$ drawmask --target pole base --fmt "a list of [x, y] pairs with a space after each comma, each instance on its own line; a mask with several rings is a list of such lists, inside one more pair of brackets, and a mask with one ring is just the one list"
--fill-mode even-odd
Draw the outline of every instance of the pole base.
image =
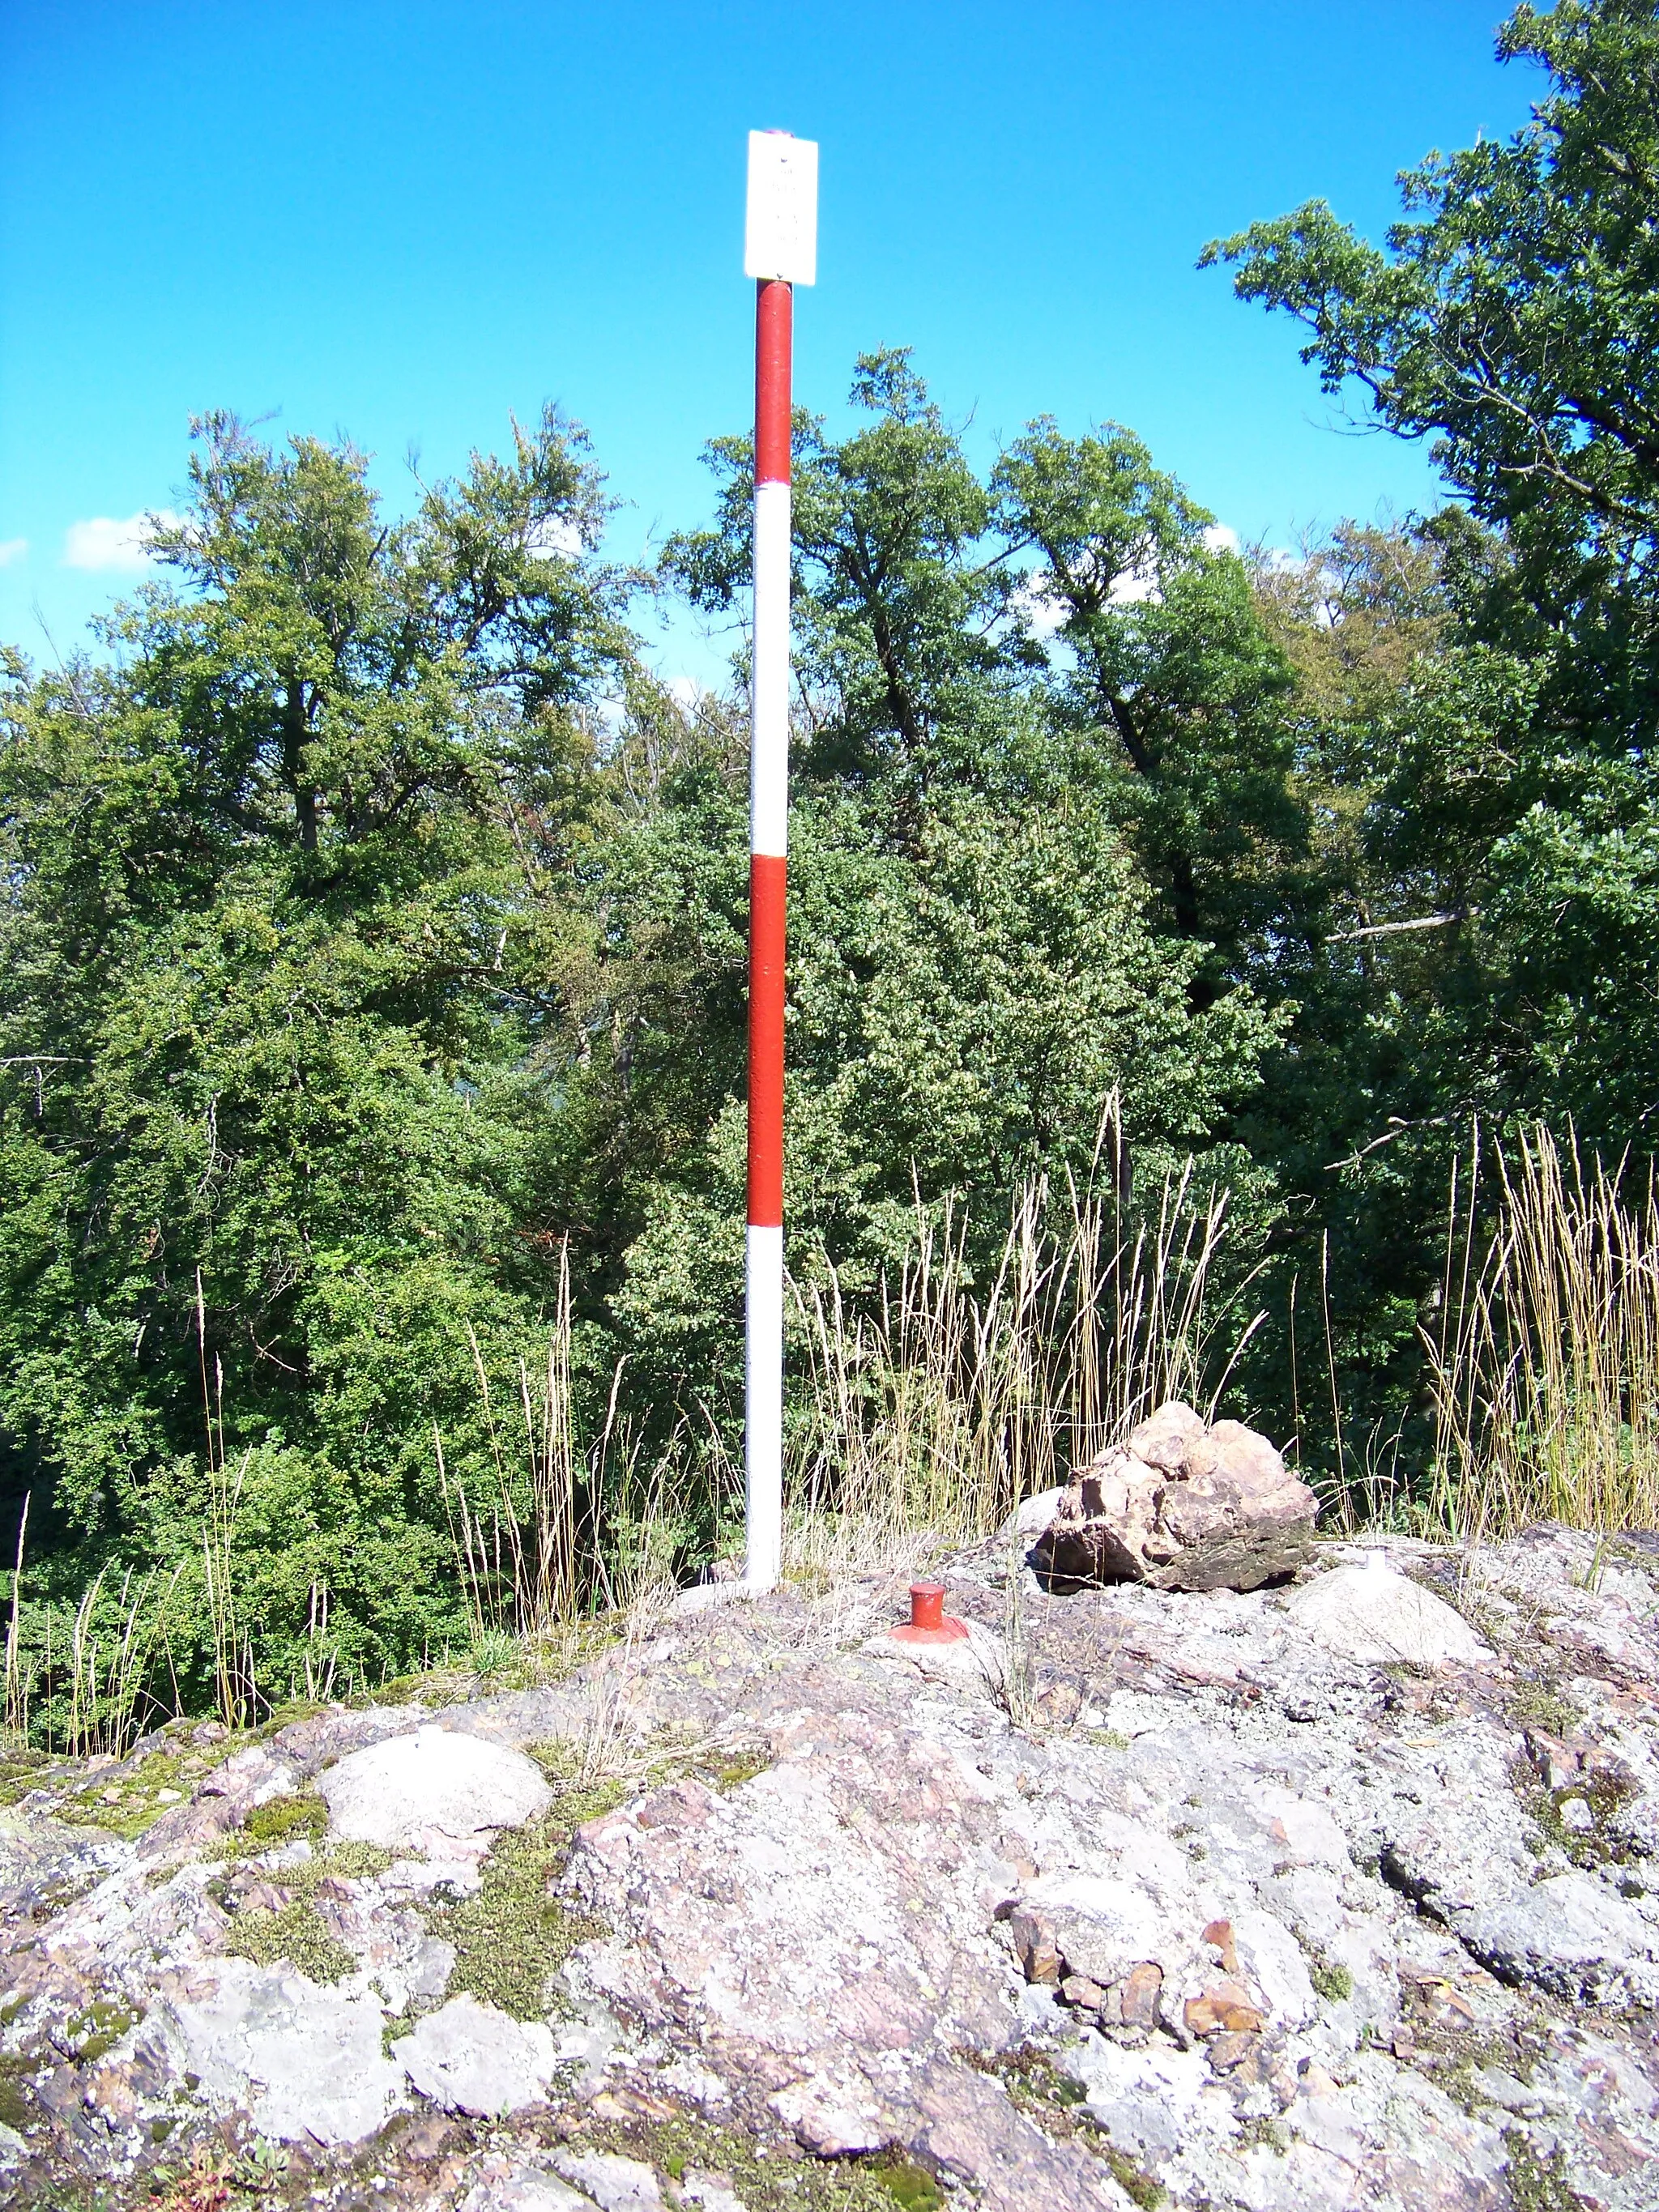
[[935, 1582], [918, 1582], [910, 1585], [911, 1616], [908, 1622], [898, 1625], [888, 1632], [890, 1639], [903, 1645], [942, 1646], [967, 1639], [969, 1631], [963, 1620], [943, 1613], [944, 1584]]

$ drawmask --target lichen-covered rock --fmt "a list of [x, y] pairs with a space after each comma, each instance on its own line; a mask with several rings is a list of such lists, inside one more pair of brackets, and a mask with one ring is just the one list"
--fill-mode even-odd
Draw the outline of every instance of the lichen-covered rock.
[[391, 2056], [405, 2069], [416, 2090], [448, 2110], [483, 2117], [502, 2117], [538, 2100], [545, 2092], [556, 2059], [553, 2034], [543, 2022], [521, 2022], [465, 1993], [418, 2020], [410, 2035], [392, 2044]]
[[548, 1809], [553, 1793], [535, 1763], [518, 1751], [443, 1727], [423, 1724], [410, 1733], [352, 1753], [322, 1774], [318, 1785], [329, 1808], [331, 1827], [343, 1838], [384, 1847], [429, 1850], [458, 1844], [484, 1849], [495, 1831], [520, 1826]]
[[138, 2048], [142, 2062], [163, 2080], [190, 2082], [212, 2109], [222, 2112], [246, 2112], [261, 2135], [283, 2141], [308, 2140], [326, 2145], [354, 2143], [375, 2132], [406, 2099], [405, 2070], [382, 2050], [383, 2008], [370, 1996], [321, 1988], [288, 1966], [260, 1966], [241, 1959], [228, 1958], [166, 1994], [147, 2016]]
[[1062, 1493], [1031, 1554], [1032, 1564], [1056, 1586], [1138, 1580], [1166, 1589], [1252, 1589], [1291, 1573], [1309, 1559], [1318, 1503], [1267, 1437], [1231, 1419], [1207, 1425], [1190, 1407], [1170, 1401], [1137, 1426], [1125, 1444], [1109, 1449]]
[[1340, 1565], [1289, 1595], [1285, 1606], [1297, 1624], [1329, 1650], [1363, 1661], [1433, 1667], [1445, 1663], [1482, 1664], [1492, 1657], [1490, 1649], [1451, 1606], [1407, 1577], [1390, 1570], [1382, 1550], [1372, 1550], [1363, 1565]]
[[1601, 2004], [1659, 2005], [1659, 1920], [1620, 1896], [1607, 1883], [1577, 1871], [1563, 1873], [1462, 1911], [1457, 1929], [1469, 1949], [1504, 1980], [1533, 1984], [1558, 1998]]
[[[891, 1656], [905, 1575], [735, 1601], [607, 1654], [559, 1684], [428, 1712], [331, 1709], [248, 1744], [179, 1756], [175, 1735], [120, 1763], [53, 1773], [0, 1822], [0, 2198], [23, 2203], [151, 2201], [189, 2166], [289, 2157], [283, 2202], [374, 2199], [417, 2212], [804, 2212], [874, 2180], [839, 2161], [870, 2152], [889, 2177], [988, 2212], [1117, 2212], [1161, 2196], [1171, 2212], [1508, 2212], [1520, 2201], [1646, 2212], [1659, 2198], [1659, 1887], [1642, 1845], [1659, 1792], [1659, 1555], [1552, 1528], [1474, 1553], [1391, 1536], [1329, 1547], [1335, 1570], [1457, 1599], [1490, 1656], [1432, 1672], [1334, 1649], [1295, 1592], [1161, 1590], [1144, 1579], [1060, 1590], [1011, 1571], [1006, 1539], [939, 1563], [949, 1606], [1002, 1663], [929, 1674]], [[499, 1788], [427, 1826], [432, 1849], [343, 1838], [316, 1796], [350, 1759], [359, 1778], [421, 1769], [424, 1732], [515, 1758], [562, 1733], [609, 1764], [618, 1802], [595, 1819], [586, 1783], [551, 1787], [568, 1848], [510, 1835]], [[523, 1926], [523, 1868], [574, 1942], [526, 2022], [447, 1991]], [[1135, 1441], [1138, 1463], [1164, 1485], [1270, 1453], [1169, 1407]], [[337, 1981], [227, 1954], [291, 1916]], [[161, 1812], [146, 1836], [76, 1827], [71, 1814], [145, 1799]]]

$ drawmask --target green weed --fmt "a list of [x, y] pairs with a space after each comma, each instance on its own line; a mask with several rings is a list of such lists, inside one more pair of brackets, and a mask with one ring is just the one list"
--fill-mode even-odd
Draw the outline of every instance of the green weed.
[[264, 1966], [287, 1962], [314, 1983], [327, 1984], [341, 1980], [356, 1969], [355, 1955], [334, 1937], [309, 1899], [296, 1897], [276, 1911], [263, 1906], [247, 1906], [235, 1915], [223, 1948], [228, 1954]]
[[315, 1841], [326, 1832], [329, 1815], [325, 1801], [316, 1792], [277, 1796], [252, 1808], [243, 1822], [243, 1834], [259, 1850], [273, 1849], [301, 1838]]
[[1354, 1984], [1352, 1972], [1345, 1965], [1327, 1960], [1321, 1954], [1310, 1953], [1309, 1962], [1310, 1978], [1317, 1993], [1328, 2001], [1338, 2002], [1346, 2001], [1352, 1996]]
[[447, 1987], [451, 1996], [467, 1992], [521, 2021], [544, 2018], [550, 2006], [549, 1982], [578, 1943], [606, 1931], [597, 1923], [571, 1910], [550, 1893], [566, 1869], [574, 1827], [620, 1801], [621, 1785], [600, 1786], [574, 1793], [544, 1818], [501, 1838], [483, 1865], [481, 1887], [471, 1898], [435, 1902], [427, 1916], [431, 1930], [453, 1947], [458, 1958]]
[[923, 2166], [901, 2154], [886, 2154], [866, 2169], [881, 2189], [906, 2212], [941, 2212], [947, 2200], [936, 2178]]
[[96, 2000], [67, 2022], [68, 2033], [77, 2060], [86, 2064], [103, 2057], [143, 2015], [143, 2012], [107, 2000]]
[[1546, 2155], [1536, 2150], [1522, 2129], [1510, 2126], [1503, 2132], [1507, 2156], [1505, 2174], [1514, 2212], [1586, 2212], [1587, 2200], [1567, 2184], [1563, 2153], [1555, 2148]]
[[769, 1770], [773, 1762], [769, 1752], [757, 1748], [717, 1756], [708, 1764], [714, 1788], [722, 1794], [727, 1794]]
[[600, 2123], [583, 2130], [584, 2138], [596, 2147], [646, 2160], [678, 2180], [693, 2167], [723, 2173], [748, 2212], [895, 2212], [896, 2204], [910, 2212], [934, 2212], [951, 2201], [927, 2170], [896, 2149], [831, 2160], [802, 2159], [792, 2145], [781, 2154], [746, 2132], [722, 2127], [696, 2116], [678, 2112], [670, 2120]]
[[0, 2052], [0, 2123], [18, 2133], [26, 2135], [39, 2116], [39, 2109], [32, 2100], [27, 2086], [39, 2066], [39, 2058], [27, 2054]]
[[95, 1827], [131, 1841], [144, 1832], [165, 1813], [188, 1796], [204, 1768], [185, 1753], [157, 1753], [127, 1768], [102, 1770], [73, 1792], [59, 1808], [60, 1817], [73, 1826]]

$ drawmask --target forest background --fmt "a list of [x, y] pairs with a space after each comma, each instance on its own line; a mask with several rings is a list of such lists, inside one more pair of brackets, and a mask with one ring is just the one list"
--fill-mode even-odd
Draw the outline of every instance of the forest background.
[[[1041, 416], [981, 471], [903, 351], [858, 362], [848, 436], [797, 416], [787, 1198], [794, 1551], [854, 1521], [979, 1534], [1162, 1388], [1191, 1389], [1284, 1437], [1331, 1513], [1465, 1530], [1553, 1510], [1612, 1528], [1655, 1520], [1659, 1317], [1648, 1121], [1658, 1093], [1659, 10], [1644, 0], [1512, 15], [1499, 51], [1549, 72], [1533, 123], [1405, 178], [1402, 221], [1376, 248], [1316, 203], [1207, 248], [1243, 298], [1292, 316], [1329, 392], [1358, 393], [1389, 431], [1431, 442], [1446, 504], [1392, 527], [1347, 524], [1293, 557], [1224, 545], [1208, 514], [1125, 427], [1071, 433]], [[373, 1684], [504, 1629], [537, 1632], [616, 1600], [647, 1570], [687, 1577], [733, 1548], [739, 1459], [747, 742], [744, 672], [689, 704], [651, 675], [635, 624], [660, 595], [740, 613], [749, 564], [747, 438], [714, 441], [714, 515], [643, 572], [605, 559], [605, 483], [579, 428], [552, 412], [388, 520], [348, 441], [271, 443], [223, 413], [196, 425], [188, 512], [157, 527], [161, 574], [103, 623], [100, 652], [46, 671], [7, 650], [0, 775], [0, 1531], [16, 1541], [6, 1663], [11, 1724], [88, 1742], [171, 1700], [247, 1717], [284, 1693]]]

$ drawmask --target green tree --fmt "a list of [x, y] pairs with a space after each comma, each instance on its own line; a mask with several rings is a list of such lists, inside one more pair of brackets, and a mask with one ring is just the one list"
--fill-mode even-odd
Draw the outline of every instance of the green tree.
[[[1215, 789], [1228, 750], [1267, 721], [1290, 676], [1255, 618], [1243, 565], [1205, 546], [1201, 516], [1127, 438], [1110, 514], [1089, 473], [1098, 449], [1039, 425], [988, 480], [978, 477], [906, 355], [863, 360], [851, 396], [868, 421], [837, 442], [807, 416], [796, 419], [794, 616], [799, 685], [793, 737], [788, 1036], [791, 1265], [809, 1274], [823, 1253], [856, 1285], [869, 1285], [908, 1239], [915, 1211], [959, 1194], [993, 1233], [1019, 1176], [1091, 1173], [1105, 1098], [1120, 1091], [1143, 1188], [1192, 1149], [1259, 1196], [1261, 1184], [1226, 1133], [1278, 1030], [1273, 1014], [1200, 933], [1224, 906], [1182, 916], [1146, 881], [1154, 860], [1185, 855], [1188, 880], [1215, 885], [1228, 871]], [[705, 1146], [657, 1179], [620, 1297], [644, 1359], [665, 1358], [665, 1390], [735, 1401], [741, 1240], [744, 796], [734, 760], [719, 788], [703, 775], [644, 832], [655, 854], [634, 896], [672, 872], [678, 913], [714, 912], [698, 1062], [708, 1073]], [[1179, 513], [1160, 603], [1092, 612], [1092, 637], [1149, 731], [1148, 800], [1101, 744], [1098, 693], [1079, 699], [1070, 636], [1055, 648], [1038, 634], [1049, 572], [1033, 569], [1035, 474], [1049, 501], [1084, 514], [1066, 548], [1079, 568], [1137, 501]], [[703, 610], [740, 607], [749, 563], [749, 446], [732, 438], [710, 448], [720, 487], [715, 527], [672, 542], [665, 568]], [[1282, 810], [1285, 767], [1264, 733], [1265, 780]], [[678, 986], [671, 1012], [641, 1011], [647, 1029], [688, 1019]], [[684, 1080], [657, 1052], [663, 1082]]]
[[1486, 532], [1445, 530], [1455, 624], [1395, 725], [1398, 766], [1377, 796], [1369, 830], [1376, 857], [1400, 889], [1398, 920], [1446, 915], [1457, 933], [1456, 986], [1440, 1004], [1443, 1105], [1575, 1115], [1587, 1132], [1621, 1145], [1644, 1121], [1659, 1079], [1659, 1039], [1646, 982], [1659, 942], [1659, 830], [1651, 736], [1659, 705], [1659, 613], [1655, 562], [1659, 501], [1659, 15], [1650, 0], [1565, 0], [1548, 15], [1520, 7], [1499, 33], [1499, 58], [1541, 64], [1550, 82], [1529, 125], [1512, 138], [1434, 158], [1404, 180], [1407, 215], [1381, 250], [1360, 240], [1321, 202], [1210, 246], [1205, 258], [1233, 263], [1239, 295], [1293, 314], [1310, 332], [1304, 353], [1333, 392], [1357, 382], [1390, 430], [1430, 440], [1437, 463]]
[[429, 487], [406, 523], [382, 519], [360, 453], [303, 439], [275, 453], [219, 415], [198, 426], [189, 514], [157, 540], [173, 586], [151, 587], [106, 626], [107, 659], [36, 678], [13, 661], [0, 769], [7, 895], [0, 914], [0, 1411], [14, 1489], [33, 1488], [36, 1537], [149, 1559], [190, 1554], [203, 1498], [209, 1413], [218, 1455], [252, 1455], [244, 1490], [249, 1576], [270, 1649], [281, 1653], [325, 1585], [340, 1650], [361, 1663], [403, 1657], [456, 1618], [430, 1430], [441, 1419], [464, 1467], [486, 1451], [468, 1325], [501, 1356], [528, 1339], [547, 1300], [553, 1229], [526, 1177], [549, 1110], [548, 1073], [580, 1023], [592, 923], [574, 894], [605, 806], [581, 704], [627, 672], [622, 580], [594, 557], [605, 502], [579, 436], [550, 416], [500, 461], [477, 456], [460, 483]]
[[1292, 673], [1261, 621], [1244, 562], [1210, 542], [1214, 519], [1153, 464], [1141, 441], [1118, 428], [1073, 441], [1042, 420], [1002, 457], [994, 473], [1000, 523], [1012, 545], [1037, 554], [1025, 591], [1060, 619], [1056, 635], [1070, 662], [1051, 678], [1050, 696], [1061, 724], [1079, 733], [1110, 814], [1127, 835], [1170, 929], [1211, 949], [1194, 987], [1212, 990], [1243, 978], [1252, 950], [1259, 963], [1269, 927], [1282, 934], [1304, 826], [1290, 790], [1292, 736], [1285, 708]]

